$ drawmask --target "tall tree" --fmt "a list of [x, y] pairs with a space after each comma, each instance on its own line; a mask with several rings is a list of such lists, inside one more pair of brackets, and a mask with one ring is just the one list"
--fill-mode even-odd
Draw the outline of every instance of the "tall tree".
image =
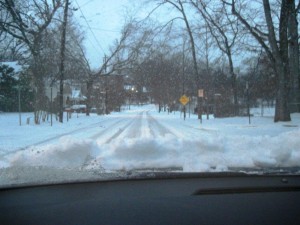
[[[91, 95], [93, 87], [94, 82], [98, 80], [104, 80], [104, 82], [100, 81], [100, 82], [104, 83], [105, 93], [105, 113], [108, 114], [113, 107], [108, 107], [108, 100], [116, 97], [108, 96], [109, 85], [113, 85], [119, 90], [120, 83], [118, 78], [112, 76], [121, 75], [119, 71], [126, 69], [135, 55], [132, 51], [128, 51], [128, 47], [126, 42], [127, 42], [129, 38], [134, 32], [134, 30], [130, 22], [123, 27], [121, 35], [120, 40], [115, 40], [114, 45], [110, 48], [110, 52], [108, 56], [104, 56], [103, 62], [99, 70], [95, 72], [91, 71], [90, 67], [88, 66], [88, 62], [86, 57], [84, 61], [87, 66], [87, 74], [88, 76], [86, 81], [87, 83], [87, 107], [88, 109], [85, 115], [89, 115], [89, 110], [91, 103]], [[118, 107], [121, 102], [115, 101]], [[114, 87], [110, 88], [110, 89], [114, 90]], [[103, 91], [102, 89], [98, 91]], [[83, 50], [82, 53], [84, 55]]]
[[287, 3], [289, 12], [288, 25], [289, 48], [289, 55], [290, 81], [291, 90], [290, 93], [290, 106], [291, 112], [298, 112], [300, 111], [300, 107], [299, 102], [300, 104], [299, 82], [300, 77], [299, 62], [299, 42], [298, 23], [297, 18], [300, 8], [300, 1], [299, 1], [297, 6], [296, 7], [295, 0], [288, 0]]
[[216, 4], [214, 1], [213, 3], [201, 0], [192, 0], [191, 3], [197, 10], [205, 21], [209, 30], [215, 41], [218, 47], [226, 56], [228, 60], [229, 71], [231, 78], [231, 86], [233, 94], [234, 104], [234, 115], [238, 115], [238, 109], [237, 76], [234, 70], [234, 65], [233, 56], [234, 48], [238, 39], [238, 35], [241, 35], [241, 31], [239, 25], [239, 21], [231, 16], [224, 5], [225, 4]]
[[[54, 0], [50, 1], [46, 0], [33, 0], [25, 1], [9, 0], [5, 0], [0, 2], [0, 7], [7, 12], [7, 19], [0, 21], [0, 29], [22, 42], [25, 43], [30, 53], [32, 58], [32, 62], [30, 66], [30, 70], [33, 76], [33, 80], [37, 89], [38, 94], [36, 98], [35, 107], [35, 112], [38, 111], [45, 101], [45, 97], [44, 82], [41, 70], [42, 63], [40, 61], [40, 55], [42, 39], [43, 35], [45, 31], [50, 25], [55, 15], [58, 10], [62, 5], [62, 0]], [[35, 122], [38, 123], [38, 118], [36, 112], [35, 115]]]
[[[177, 0], [166, 0], [163, 2], [171, 4], [182, 16], [181, 18], [184, 22], [190, 41], [191, 48], [192, 54], [193, 63], [194, 71], [197, 81], [197, 89], [203, 88], [203, 82], [202, 82], [198, 68], [198, 64], [197, 60], [196, 49], [195, 41], [191, 25], [187, 15], [186, 10], [184, 5], [186, 2], [187, 1]], [[198, 109], [201, 109], [200, 108], [200, 99], [198, 96]], [[199, 110], [198, 111], [198, 117], [200, 118], [201, 111]]]
[[264, 15], [264, 22], [268, 30], [263, 29], [263, 25], [258, 26], [254, 21], [249, 19], [242, 14], [246, 10], [241, 1], [235, 0], [227, 1], [223, 0], [223, 2], [231, 7], [232, 12], [241, 22], [249, 32], [259, 43], [267, 54], [273, 66], [276, 77], [277, 84], [276, 101], [276, 105], [274, 121], [290, 121], [291, 119], [288, 105], [290, 80], [289, 59], [288, 42], [289, 44], [288, 35], [288, 23], [290, 16], [289, 4], [293, 1], [291, 0], [282, 0], [280, 4], [279, 26], [276, 30], [276, 24], [272, 16], [273, 12], [271, 8], [269, 0], [262, 0], [262, 7]]
[[66, 46], [65, 48], [66, 38], [66, 33], [68, 16], [69, 0], [66, 0], [64, 8], [64, 13], [62, 27], [61, 41], [60, 50], [60, 58], [59, 75], [60, 73], [59, 79], [60, 83], [59, 94], [59, 122], [63, 123], [63, 89], [65, 66], [65, 52]]

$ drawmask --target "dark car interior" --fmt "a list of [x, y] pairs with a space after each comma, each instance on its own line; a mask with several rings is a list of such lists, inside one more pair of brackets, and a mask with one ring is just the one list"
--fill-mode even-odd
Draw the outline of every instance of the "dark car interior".
[[186, 174], [182, 173], [153, 173], [134, 178], [92, 182], [59, 184], [6, 188], [0, 190], [0, 225], [27, 224], [107, 224], [179, 224], [183, 225], [200, 224], [250, 224], [272, 225], [277, 224], [300, 224], [300, 175], [249, 175], [241, 173]]

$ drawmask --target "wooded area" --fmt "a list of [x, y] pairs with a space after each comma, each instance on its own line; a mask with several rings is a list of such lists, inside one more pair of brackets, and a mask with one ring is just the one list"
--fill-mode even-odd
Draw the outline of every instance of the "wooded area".
[[[208, 0], [153, 0], [143, 2], [145, 9], [150, 9], [147, 16], [142, 18], [128, 15], [119, 38], [103, 56], [102, 62], [97, 69], [92, 69], [86, 55], [84, 44], [84, 32], [76, 21], [73, 13], [80, 8], [74, 3], [63, 0], [5, 0], [0, 2], [0, 62], [18, 61], [25, 67], [17, 79], [13, 70], [0, 63], [0, 111], [16, 111], [17, 92], [16, 87], [22, 87], [23, 91], [22, 110], [33, 110], [35, 114], [35, 123], [40, 123], [38, 113], [44, 111], [63, 114], [64, 106], [63, 93], [67, 83], [79, 83], [86, 98], [86, 114], [89, 115], [91, 108], [97, 108], [98, 112], [108, 113], [114, 110], [120, 110], [121, 106], [133, 102], [140, 104], [152, 102], [159, 105], [159, 109], [179, 110], [177, 101], [184, 93], [194, 101], [194, 111], [200, 113], [213, 113], [218, 116], [244, 116], [247, 103], [255, 107], [260, 101], [271, 106], [275, 104], [274, 122], [291, 120], [290, 113], [300, 112], [299, 71], [299, 43], [298, 20], [300, 1], [292, 0], [263, 0], [259, 1], [233, 0], [212, 1]], [[53, 100], [46, 96], [46, 88], [56, 86], [60, 80], [62, 85], [58, 94], [61, 98]], [[204, 98], [199, 98], [198, 89], [204, 89]], [[131, 87], [126, 90], [126, 85]]]

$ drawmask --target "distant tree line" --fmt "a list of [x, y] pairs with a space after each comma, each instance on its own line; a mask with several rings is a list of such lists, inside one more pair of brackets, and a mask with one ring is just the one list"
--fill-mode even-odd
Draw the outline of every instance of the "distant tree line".
[[[50, 111], [45, 100], [45, 85], [56, 83], [59, 77], [60, 53], [63, 15], [64, 9], [69, 8], [66, 38], [65, 79], [78, 80], [86, 86], [85, 91], [88, 116], [90, 107], [105, 105], [105, 114], [117, 109], [132, 97], [132, 93], [121, 87], [129, 80], [136, 88], [135, 98], [144, 101], [150, 100], [159, 105], [159, 109], [175, 107], [180, 96], [185, 94], [197, 101], [196, 106], [198, 113], [203, 105], [216, 107], [217, 103], [225, 116], [236, 116], [244, 114], [246, 104], [256, 105], [259, 99], [271, 105], [275, 102], [275, 112], [274, 121], [290, 121], [290, 112], [299, 112], [300, 99], [299, 84], [299, 45], [298, 22], [300, 2], [295, 0], [263, 0], [259, 1], [233, 0], [212, 1], [208, 0], [162, 0], [140, 1], [146, 6], [152, 8], [147, 16], [142, 19], [129, 15], [122, 29], [120, 39], [115, 41], [108, 54], [103, 56], [103, 62], [96, 71], [92, 70], [86, 57], [83, 45], [83, 33], [73, 18], [74, 5], [65, 6], [65, 0], [31, 0], [27, 1], [5, 0], [0, 2], [0, 35], [0, 59], [17, 59], [28, 65], [26, 82], [29, 81], [35, 95], [32, 107], [36, 113], [42, 110]], [[16, 93], [14, 88], [5, 94], [7, 100]], [[169, 10], [172, 16], [158, 19], [160, 15], [165, 15], [165, 10]], [[204, 89], [204, 98], [198, 98], [198, 89]], [[123, 75], [123, 81], [114, 79], [116, 75]], [[59, 104], [56, 110], [62, 110]], [[35, 122], [39, 123], [37, 115]]]

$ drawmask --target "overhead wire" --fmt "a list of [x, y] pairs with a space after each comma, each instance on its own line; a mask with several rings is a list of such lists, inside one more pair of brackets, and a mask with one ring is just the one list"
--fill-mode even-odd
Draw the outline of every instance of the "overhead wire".
[[86, 18], [82, 10], [77, 1], [78, 0], [75, 0], [76, 3], [81, 14], [83, 19], [84, 19], [86, 23], [88, 28], [90, 31], [92, 35], [95, 40], [95, 41], [100, 48], [103, 52], [104, 54], [105, 52], [103, 48], [96, 37], [96, 36], [93, 31]]
[[[89, 27], [93, 30], [103, 31], [107, 32], [118, 33], [121, 32], [119, 30], [115, 30], [105, 29], [94, 27]], [[89, 28], [86, 26], [81, 26], [84, 27]]]
[[80, 6], [81, 8], [87, 5], [93, 1], [95, 0], [90, 0], [84, 3]]

